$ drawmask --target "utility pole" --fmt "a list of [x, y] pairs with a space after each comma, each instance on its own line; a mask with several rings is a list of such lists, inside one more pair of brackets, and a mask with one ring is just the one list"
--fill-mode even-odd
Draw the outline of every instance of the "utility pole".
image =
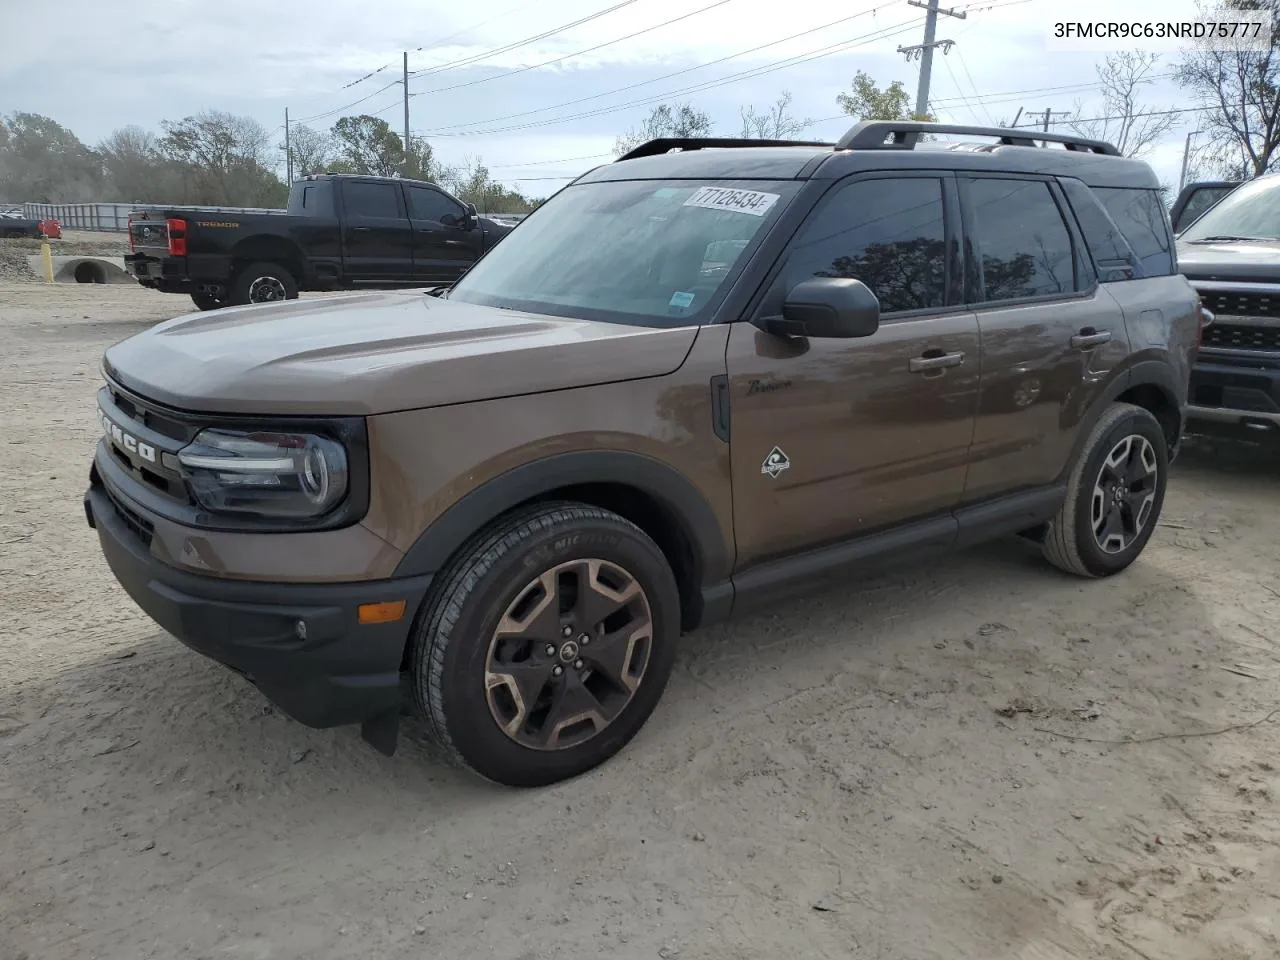
[[289, 109], [285, 107], [285, 143], [286, 159], [287, 183], [292, 186], [293, 180], [293, 165], [291, 147]]
[[939, 41], [935, 40], [937, 20], [939, 14], [966, 20], [966, 13], [952, 9], [943, 10], [939, 8], [939, 0], [929, 0], [925, 3], [918, 0], [908, 0], [909, 5], [925, 9], [927, 13], [923, 44], [908, 46], [898, 46], [897, 52], [904, 54], [909, 62], [919, 56], [921, 60], [915, 111], [915, 117], [927, 116], [933, 52], [935, 47], [942, 47], [944, 56], [956, 42], [950, 39]]
[[1179, 193], [1185, 187], [1188, 170], [1191, 146], [1194, 137], [1197, 131], [1193, 131], [1187, 133], [1184, 149], [1184, 154], [1182, 160], [1179, 187]]
[[408, 176], [409, 169], [410, 147], [409, 95], [408, 80], [409, 75], [408, 68], [408, 54], [406, 50], [403, 54], [403, 83], [404, 131], [404, 137], [403, 141], [404, 153], [402, 176]]
[[[1071, 115], [1071, 111], [1055, 111], [1047, 108], [1043, 111], [1034, 111], [1029, 114], [1032, 116], [1039, 116], [1041, 119], [1041, 124], [1043, 132], [1048, 132], [1054, 115], [1066, 118]], [[1022, 115], [1024, 108], [1019, 108], [1018, 117]], [[1018, 126], [1016, 118], [1012, 126]]]

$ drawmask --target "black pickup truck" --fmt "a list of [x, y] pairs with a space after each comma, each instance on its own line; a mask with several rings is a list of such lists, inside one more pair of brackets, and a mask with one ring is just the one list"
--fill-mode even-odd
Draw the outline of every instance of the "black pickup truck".
[[1188, 429], [1217, 433], [1228, 432], [1280, 439], [1280, 174], [1270, 174], [1239, 184], [1214, 184], [1223, 191], [1203, 204], [1208, 208], [1188, 224], [1184, 216], [1177, 239], [1179, 268], [1200, 294], [1203, 305], [1215, 316], [1205, 330], [1190, 382]]
[[143, 285], [165, 292], [189, 294], [199, 309], [296, 298], [299, 291], [451, 284], [515, 225], [480, 216], [473, 205], [462, 203], [433, 183], [402, 179], [343, 175], [316, 175], [293, 183], [286, 212], [233, 213], [189, 208], [134, 211], [129, 220], [130, 254], [125, 257], [126, 268]]

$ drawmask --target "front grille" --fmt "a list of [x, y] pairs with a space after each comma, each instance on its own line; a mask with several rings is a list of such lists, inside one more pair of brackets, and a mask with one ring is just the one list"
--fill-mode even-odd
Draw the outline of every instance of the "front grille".
[[1280, 351], [1280, 327], [1247, 326], [1217, 322], [1205, 329], [1203, 336], [1203, 346], [1216, 348], [1240, 350]]
[[127, 507], [116, 497], [110, 489], [104, 485], [104, 489], [117, 515], [124, 523], [139, 539], [145, 547], [150, 548], [154, 533], [154, 525], [144, 517]]
[[113, 383], [110, 388], [110, 395], [117, 409], [126, 417], [163, 435], [186, 443], [193, 439], [197, 429], [192, 427], [127, 393]]
[[1275, 294], [1266, 293], [1224, 292], [1200, 292], [1204, 306], [1216, 315], [1247, 317], [1261, 317], [1280, 318], [1280, 290]]

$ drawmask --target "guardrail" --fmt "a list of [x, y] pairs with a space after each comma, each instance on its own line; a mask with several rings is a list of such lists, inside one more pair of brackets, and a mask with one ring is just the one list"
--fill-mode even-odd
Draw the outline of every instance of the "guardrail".
[[[285, 215], [287, 210], [274, 208], [221, 207], [216, 206], [113, 203], [90, 203], [56, 204], [26, 203], [21, 205], [24, 217], [31, 219], [57, 219], [64, 229], [105, 232], [127, 232], [128, 215], [135, 210], [169, 210], [178, 211], [191, 210], [235, 214], [264, 214]], [[528, 214], [488, 214], [496, 219], [519, 221]]]
[[283, 209], [128, 203], [88, 203], [58, 204], [26, 203], [22, 206], [24, 217], [32, 219], [57, 219], [64, 229], [105, 232], [128, 232], [128, 215], [134, 210], [196, 210], [238, 214], [272, 214], [283, 215], [287, 212]]

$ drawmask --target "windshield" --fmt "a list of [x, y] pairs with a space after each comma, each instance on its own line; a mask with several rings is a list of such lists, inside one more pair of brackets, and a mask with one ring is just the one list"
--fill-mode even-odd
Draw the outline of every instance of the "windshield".
[[727, 279], [800, 187], [795, 181], [627, 181], [578, 184], [560, 192], [493, 248], [449, 291], [448, 299], [534, 313], [653, 326], [678, 326], [704, 322], [722, 297]]
[[1242, 184], [1183, 232], [1181, 239], [1187, 241], [1205, 240], [1218, 237], [1280, 239], [1280, 177], [1269, 177]]

